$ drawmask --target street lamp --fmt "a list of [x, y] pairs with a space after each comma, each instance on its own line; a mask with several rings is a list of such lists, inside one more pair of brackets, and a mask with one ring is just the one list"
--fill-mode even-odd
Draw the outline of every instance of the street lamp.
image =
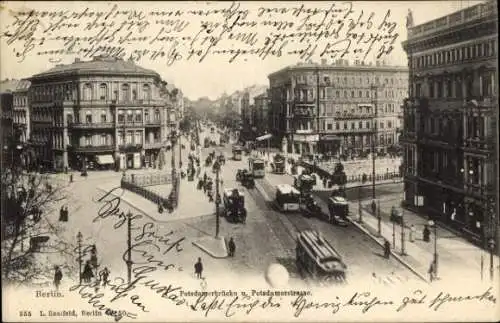
[[83, 237], [81, 232], [79, 231], [77, 235], [78, 251], [79, 272], [79, 282], [81, 285], [82, 281], [82, 252], [81, 247], [82, 239]]
[[434, 228], [434, 274], [437, 279], [438, 269], [438, 262], [437, 243], [437, 225], [433, 220], [429, 220], [428, 223], [428, 225]]
[[171, 150], [172, 154], [171, 158], [172, 174], [172, 179], [175, 175], [175, 149], [174, 149], [176, 142], [176, 131], [174, 130], [173, 129], [170, 136], [171, 146]]

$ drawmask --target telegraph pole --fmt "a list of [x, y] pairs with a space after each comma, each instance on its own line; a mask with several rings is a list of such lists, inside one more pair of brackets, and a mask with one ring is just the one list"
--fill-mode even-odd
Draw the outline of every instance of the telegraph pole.
[[404, 219], [404, 208], [402, 208], [401, 221], [401, 255], [403, 256], [407, 255], [405, 249], [405, 236]]
[[131, 223], [132, 213], [129, 211], [127, 214], [127, 258], [126, 262], [127, 268], [127, 273], [128, 283], [130, 284], [131, 281], [132, 271], [131, 248]]

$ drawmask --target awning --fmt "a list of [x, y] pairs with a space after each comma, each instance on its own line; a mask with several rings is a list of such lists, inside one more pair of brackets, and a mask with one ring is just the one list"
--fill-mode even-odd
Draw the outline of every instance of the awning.
[[114, 158], [110, 155], [100, 155], [96, 156], [97, 163], [102, 164], [100, 165], [113, 164], [115, 163]]
[[256, 138], [256, 141], [260, 141], [265, 140], [272, 138], [272, 134], [267, 134]]

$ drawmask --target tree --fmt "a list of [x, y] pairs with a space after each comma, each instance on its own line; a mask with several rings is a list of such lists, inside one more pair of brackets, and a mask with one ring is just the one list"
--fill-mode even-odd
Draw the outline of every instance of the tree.
[[[59, 204], [66, 199], [66, 191], [64, 186], [50, 183], [48, 175], [24, 173], [19, 165], [14, 167], [3, 168], [1, 173], [2, 207], [2, 263], [2, 279], [9, 282], [28, 283], [45, 278], [52, 280], [52, 267], [50, 261], [44, 261], [45, 256], [56, 254], [58, 261], [62, 261], [69, 266], [74, 263], [73, 247], [60, 237], [63, 229], [59, 223], [51, 221], [48, 215], [57, 210]], [[42, 242], [44, 248], [39, 248]], [[67, 256], [69, 260], [62, 260]]]
[[191, 127], [191, 120], [186, 115], [179, 123], [179, 129], [183, 132], [188, 133], [190, 131]]

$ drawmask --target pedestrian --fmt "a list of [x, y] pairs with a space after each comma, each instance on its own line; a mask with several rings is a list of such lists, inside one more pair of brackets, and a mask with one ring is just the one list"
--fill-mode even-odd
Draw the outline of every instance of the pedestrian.
[[384, 257], [388, 259], [389, 259], [390, 255], [390, 248], [391, 248], [390, 244], [388, 240], [385, 240], [384, 245]]
[[431, 263], [428, 271], [429, 275], [429, 280], [432, 282], [434, 280], [435, 276], [434, 277], [435, 271], [435, 263], [433, 260]]
[[73, 174], [70, 174], [69, 177], [70, 184], [71, 183], [73, 182]]
[[83, 277], [84, 282], [89, 283], [94, 276], [91, 265], [89, 260], [87, 260], [82, 275], [82, 279]]
[[195, 263], [194, 268], [195, 270], [196, 278], [201, 279], [202, 279], [203, 265], [202, 266], [201, 258], [198, 258], [198, 261]]
[[59, 290], [60, 283], [62, 279], [62, 272], [59, 267], [60, 266], [55, 266], [54, 283], [56, 290]]
[[235, 249], [236, 248], [235, 243], [233, 239], [233, 237], [231, 237], [228, 243], [229, 255], [229, 257], [234, 257]]
[[410, 227], [410, 229], [409, 238], [410, 242], [414, 242], [414, 238], [416, 231], [415, 225], [413, 223]]
[[60, 214], [59, 219], [60, 222], [64, 221], [64, 206], [61, 206], [59, 213]]
[[372, 214], [375, 215], [376, 213], [376, 202], [373, 200], [371, 204]]
[[109, 269], [106, 266], [99, 274], [101, 282], [102, 281], [102, 286], [106, 287], [108, 282], [108, 278], [110, 273]]
[[429, 225], [425, 225], [423, 231], [423, 240], [426, 242], [430, 242], [430, 230], [428, 226]]

